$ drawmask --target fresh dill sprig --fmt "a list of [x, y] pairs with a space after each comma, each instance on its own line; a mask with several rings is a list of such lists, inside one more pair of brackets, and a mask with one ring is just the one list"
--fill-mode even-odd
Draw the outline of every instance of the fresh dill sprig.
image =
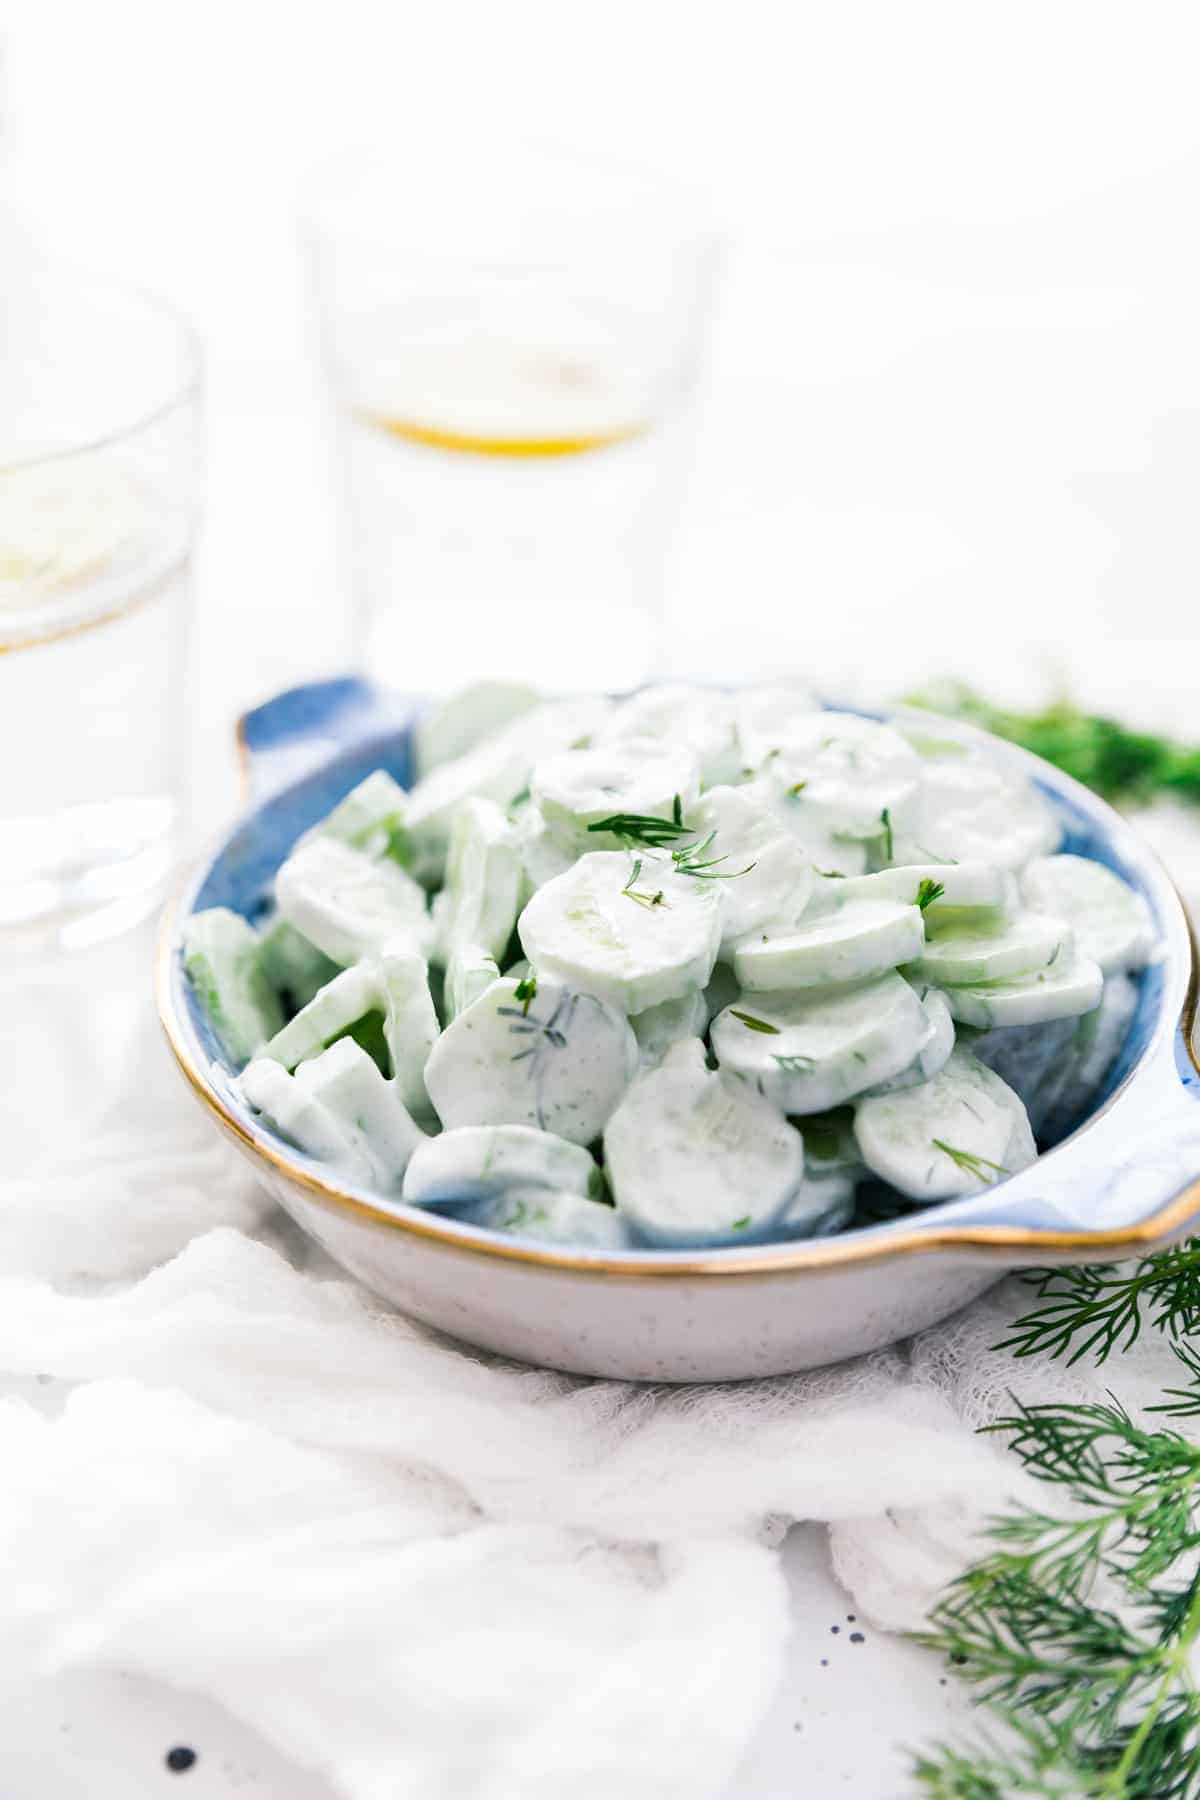
[[731, 1015], [736, 1018], [748, 1028], [763, 1034], [780, 1035], [780, 1028], [747, 1013], [731, 1008]]
[[694, 830], [683, 823], [681, 795], [676, 794], [673, 801], [672, 817], [668, 819], [660, 816], [619, 813], [587, 825], [588, 832], [611, 834], [623, 840], [650, 848], [660, 848], [677, 841], [681, 836], [695, 835]]
[[890, 864], [894, 859], [894, 835], [890, 817], [890, 808], [884, 807], [880, 815], [884, 838], [884, 846], [886, 859]]
[[816, 1067], [815, 1059], [801, 1054], [786, 1055], [776, 1054], [774, 1060], [783, 1072], [793, 1074], [804, 1074], [811, 1073]]
[[1145, 1325], [1175, 1339], [1200, 1329], [1200, 1241], [1175, 1246], [1120, 1269], [1086, 1266], [1031, 1271], [1024, 1279], [1034, 1288], [1040, 1304], [1014, 1321], [1010, 1334], [995, 1347], [1021, 1357], [1046, 1355], [1073, 1363], [1090, 1354], [1102, 1363], [1114, 1350], [1130, 1349]]
[[[941, 1745], [917, 1759], [913, 1773], [924, 1792], [941, 1800], [1006, 1800], [1015, 1795], [1071, 1796], [1076, 1800], [1195, 1800], [1200, 1794], [1200, 1701], [1189, 1672], [1190, 1653], [1200, 1637], [1200, 1448], [1171, 1429], [1147, 1429], [1115, 1402], [1021, 1406], [989, 1429], [1004, 1434], [1025, 1471], [1057, 1492], [1057, 1506], [1021, 1508], [992, 1523], [995, 1551], [952, 1584], [919, 1640], [940, 1652], [1005, 1728], [1005, 1740], [976, 1752]], [[1200, 1409], [1200, 1357], [1179, 1358], [1189, 1380], [1181, 1392]]]
[[719, 865], [728, 860], [728, 854], [705, 859], [705, 854], [714, 844], [717, 835], [715, 830], [701, 841], [670, 853], [677, 873], [707, 880], [734, 879], [750, 873], [757, 864], [752, 863], [737, 871], [718, 872]]
[[932, 1146], [948, 1157], [961, 1169], [975, 1178], [985, 1182], [991, 1180], [993, 1175], [1007, 1176], [1012, 1172], [1005, 1167], [987, 1158], [969, 1151], [954, 1147], [939, 1139], [931, 1139]]
[[916, 897], [916, 905], [923, 911], [930, 905], [942, 897], [945, 891], [944, 884], [928, 878], [923, 878], [919, 885]]
[[1153, 734], [1136, 732], [1107, 717], [1085, 713], [1062, 697], [1039, 712], [1023, 713], [996, 708], [966, 686], [948, 682], [911, 697], [908, 704], [963, 719], [1018, 744], [1058, 766], [1107, 799], [1137, 803], [1165, 791], [1191, 803], [1200, 802], [1200, 746], [1187, 745]]
[[634, 858], [630, 878], [620, 892], [647, 910], [657, 907], [670, 908], [662, 888], [652, 893], [637, 890], [634, 885], [640, 878], [643, 866], [642, 858]]
[[514, 998], [522, 1003], [523, 1015], [528, 1018], [529, 1006], [536, 996], [538, 986], [536, 976], [531, 974], [522, 978], [518, 983], [514, 992]]

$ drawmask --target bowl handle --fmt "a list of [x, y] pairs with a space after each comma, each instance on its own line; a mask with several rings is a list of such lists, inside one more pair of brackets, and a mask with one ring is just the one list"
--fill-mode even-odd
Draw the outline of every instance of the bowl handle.
[[390, 692], [354, 675], [300, 685], [278, 694], [240, 717], [237, 734], [244, 803], [257, 803], [341, 753], [410, 723], [418, 706], [413, 698]]

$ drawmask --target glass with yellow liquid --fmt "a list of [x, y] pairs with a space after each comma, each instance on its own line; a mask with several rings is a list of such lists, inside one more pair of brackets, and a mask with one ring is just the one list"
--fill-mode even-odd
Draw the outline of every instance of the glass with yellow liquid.
[[439, 692], [479, 678], [516, 678], [553, 690], [635, 685], [656, 667], [663, 569], [716, 267], [716, 242], [696, 224], [684, 196], [639, 174], [583, 159], [494, 146], [415, 160], [395, 150], [337, 164], [317, 184], [308, 237], [333, 397], [347, 550], [360, 660], [372, 677], [409, 691]]
[[182, 679], [198, 486], [199, 358], [189, 329], [152, 301], [79, 276], [10, 262], [0, 283], [0, 956], [89, 944], [139, 920], [157, 903], [175, 860], [183, 799], [184, 699]]

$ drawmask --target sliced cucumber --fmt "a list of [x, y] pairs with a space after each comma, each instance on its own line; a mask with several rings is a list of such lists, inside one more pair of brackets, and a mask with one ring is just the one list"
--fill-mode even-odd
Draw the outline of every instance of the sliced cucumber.
[[1057, 849], [1063, 830], [1049, 804], [1031, 784], [1011, 769], [973, 752], [961, 756], [923, 762], [920, 788], [892, 812], [892, 853], [888, 860], [894, 864], [983, 862], [1016, 871], [1035, 857]]
[[878, 1176], [915, 1201], [935, 1201], [978, 1192], [1015, 1173], [1036, 1159], [1036, 1148], [1023, 1105], [1017, 1095], [992, 1071], [959, 1047], [933, 1079], [903, 1091], [861, 1101], [856, 1109], [855, 1130], [865, 1164]]
[[405, 1174], [403, 1197], [412, 1204], [427, 1205], [459, 1201], [505, 1192], [513, 1187], [558, 1190], [589, 1197], [598, 1171], [589, 1151], [558, 1136], [523, 1125], [458, 1127], [424, 1141], [414, 1154]]
[[945, 990], [955, 1020], [986, 1030], [1000, 1026], [1032, 1025], [1091, 1012], [1101, 1001], [1104, 977], [1097, 964], [1077, 956], [1072, 962], [1060, 962], [1031, 976], [978, 986], [954, 986]]
[[945, 1066], [955, 1046], [956, 1038], [954, 1022], [947, 999], [938, 989], [917, 983], [917, 990], [929, 1024], [928, 1034], [910, 1064], [896, 1075], [872, 1088], [870, 1095], [899, 1091], [929, 1080]]
[[701, 1037], [707, 1028], [708, 1012], [703, 993], [694, 989], [681, 998], [664, 1002], [630, 1018], [629, 1022], [638, 1041], [640, 1066], [643, 1070], [656, 1066], [673, 1043], [685, 1039]]
[[585, 854], [568, 872], [540, 889], [525, 907], [518, 926], [522, 946], [540, 975], [544, 972], [581, 991], [591, 993], [628, 1013], [637, 1013], [706, 985], [716, 958], [721, 931], [716, 883], [677, 875], [669, 858], [611, 852]]
[[1081, 1018], [1064, 1018], [1041, 1024], [1003, 1027], [971, 1035], [967, 1047], [975, 1058], [994, 1070], [1021, 1098], [1036, 1134], [1041, 1136], [1045, 1119], [1055, 1094], [1061, 1090], [1065, 1066], [1070, 1060], [1072, 1047], [1080, 1030], [1089, 1029], [1104, 1005]]
[[386, 945], [379, 959], [377, 972], [379, 1001], [384, 1013], [384, 1032], [393, 1077], [405, 1106], [423, 1124], [430, 1124], [434, 1114], [424, 1083], [424, 1067], [438, 1037], [439, 1023], [429, 984], [429, 969], [421, 953], [398, 946]]
[[640, 740], [656, 742], [687, 753], [698, 765], [704, 787], [737, 779], [742, 761], [734, 724], [734, 703], [730, 696], [714, 688], [692, 687], [680, 683], [646, 687], [619, 705], [597, 734], [597, 743], [629, 745]]
[[183, 949], [184, 968], [201, 1001], [209, 1021], [231, 1058], [240, 1064], [254, 1056], [283, 1025], [283, 1012], [263, 965], [260, 942], [253, 928], [240, 915], [222, 907], [194, 913], [185, 923]]
[[518, 982], [501, 978], [447, 1026], [428, 1059], [424, 1075], [428, 1092], [444, 1126], [518, 1124], [533, 1125], [583, 1145], [596, 1139], [638, 1067], [637, 1042], [624, 1016], [593, 996], [571, 990], [539, 969], [536, 992], [523, 1000], [517, 997]]
[[544, 1243], [599, 1249], [620, 1249], [630, 1247], [629, 1228], [612, 1206], [568, 1192], [556, 1193], [541, 1187], [513, 1188], [505, 1193], [479, 1201], [467, 1216], [472, 1224], [507, 1235]]
[[279, 1133], [315, 1159], [332, 1164], [347, 1179], [360, 1183], [370, 1183], [375, 1173], [371, 1161], [316, 1096], [308, 1092], [277, 1061], [261, 1060], [251, 1061], [236, 1083], [245, 1102]]
[[687, 815], [697, 831], [680, 858], [686, 868], [689, 860], [701, 869], [695, 879], [712, 879], [720, 905], [723, 952], [731, 949], [739, 939], [783, 914], [799, 918], [808, 902], [815, 877], [806, 848], [782, 826], [775, 810], [744, 788], [721, 786], [710, 789]]
[[638, 740], [563, 752], [537, 762], [530, 778], [531, 799], [543, 818], [550, 841], [576, 856], [589, 851], [623, 848], [620, 832], [596, 832], [593, 828], [617, 816], [648, 816], [672, 823], [677, 806], [688, 819], [699, 795], [700, 773], [697, 758], [686, 748], [649, 740]]
[[889, 868], [839, 882], [845, 899], [885, 900], [922, 907], [927, 935], [937, 934], [951, 924], [956, 928], [971, 925], [989, 927], [1002, 921], [1016, 907], [1017, 891], [1011, 872], [979, 861], [951, 865], [928, 863]]
[[368, 1013], [380, 1006], [382, 1000], [378, 966], [365, 961], [342, 971], [323, 987], [301, 1011], [261, 1048], [260, 1056], [288, 1069], [314, 1056]]
[[486, 681], [471, 685], [450, 697], [417, 721], [413, 730], [416, 763], [419, 776], [424, 777], [437, 767], [459, 758], [518, 718], [531, 712], [541, 704], [543, 698], [536, 690], [521, 684]]
[[296, 1070], [294, 1082], [332, 1117], [345, 1136], [370, 1165], [374, 1183], [387, 1192], [397, 1192], [412, 1154], [427, 1139], [404, 1105], [394, 1081], [385, 1079], [370, 1056], [350, 1038], [344, 1038]]
[[854, 1115], [852, 1107], [840, 1107], [825, 1113], [810, 1115], [799, 1120], [799, 1127], [804, 1141], [806, 1178], [815, 1178], [836, 1173], [862, 1174], [864, 1167], [854, 1132]]
[[447, 1022], [451, 1021], [483, 995], [500, 975], [498, 961], [485, 951], [471, 946], [453, 951], [446, 968], [444, 995], [444, 1009]]
[[1072, 924], [1081, 954], [1098, 963], [1105, 973], [1143, 967], [1153, 952], [1155, 937], [1149, 910], [1143, 898], [1108, 867], [1075, 855], [1062, 854], [1040, 858], [1029, 864], [1021, 876], [1021, 889], [1027, 904], [1039, 913], [1053, 914]]
[[826, 1111], [903, 1071], [929, 1040], [929, 1019], [915, 991], [899, 974], [890, 973], [847, 989], [752, 995], [721, 1013], [711, 1026], [712, 1045], [721, 1065], [739, 1075], [787, 1113], [804, 1115]]
[[407, 806], [407, 794], [385, 770], [380, 769], [365, 778], [316, 826], [301, 839], [302, 843], [321, 837], [332, 838], [375, 858], [391, 855], [402, 863], [405, 859], [404, 825]]
[[796, 1192], [804, 1174], [803, 1143], [799, 1133], [769, 1103], [731, 1073], [707, 1070], [702, 1043], [693, 1040], [672, 1045], [659, 1068], [641, 1075], [628, 1090], [607, 1125], [604, 1136], [606, 1167], [620, 1213], [641, 1237], [654, 1244], [677, 1246], [742, 1242], [761, 1236]]
[[[842, 879], [860, 876], [869, 868], [868, 840], [838, 836], [830, 825], [828, 813], [807, 800], [804, 782], [792, 787], [773, 773], [777, 766], [778, 758], [767, 765], [767, 772], [740, 789], [744, 798], [771, 813], [783, 832], [796, 843], [817, 878]], [[799, 916], [793, 909], [781, 904], [780, 916], [790, 924]]]
[[386, 941], [400, 939], [423, 951], [428, 947], [431, 927], [422, 889], [408, 874], [391, 862], [375, 860], [332, 838], [315, 838], [297, 848], [279, 870], [275, 881], [279, 913], [309, 940], [334, 961], [345, 967], [378, 953]]
[[856, 1176], [847, 1169], [814, 1176], [806, 1174], [797, 1191], [773, 1222], [771, 1228], [772, 1238], [797, 1239], [832, 1235], [846, 1226], [853, 1215], [858, 1182]]
[[885, 900], [850, 900], [787, 932], [765, 931], [751, 935], [734, 948], [734, 971], [745, 992], [776, 992], [863, 980], [913, 960], [924, 948], [924, 930], [920, 908]]
[[888, 821], [916, 794], [922, 771], [920, 760], [909, 744], [893, 728], [859, 716], [830, 710], [797, 719], [782, 739], [779, 757], [770, 764], [770, 780], [802, 801], [834, 833], [857, 839], [873, 839], [887, 829]]
[[503, 955], [513, 932], [522, 895], [522, 864], [520, 844], [516, 830], [496, 803], [475, 797], [464, 802], [453, 822], [446, 871], [446, 885], [438, 901], [438, 938], [442, 961], [448, 961], [452, 951], [472, 946], [497, 959]]
[[1061, 1072], [1049, 1095], [1040, 1129], [1046, 1143], [1056, 1143], [1082, 1122], [1099, 1098], [1126, 1038], [1137, 1005], [1138, 985], [1128, 974], [1119, 971], [1106, 979], [1100, 1007], [1077, 1020], [1073, 1037], [1058, 1066]]
[[790, 731], [807, 716], [819, 710], [818, 704], [810, 689], [799, 683], [754, 687], [740, 691], [733, 696], [733, 711], [743, 778], [759, 771], [767, 760], [778, 754], [778, 749]]
[[262, 965], [273, 988], [296, 1010], [306, 1005], [325, 984], [339, 973], [339, 966], [321, 952], [285, 920], [277, 918], [263, 933], [260, 943]]
[[534, 764], [543, 757], [586, 743], [612, 708], [606, 699], [584, 699], [547, 703], [529, 711], [481, 741], [464, 754], [433, 769], [409, 793], [406, 828], [418, 875], [427, 885], [437, 886], [442, 878], [454, 816], [463, 800], [480, 796], [508, 809], [527, 786]]
[[929, 942], [914, 967], [914, 975], [930, 982], [944, 985], [975, 986], [1027, 977], [1071, 961], [1075, 944], [1070, 925], [1059, 919], [1032, 912], [1020, 912], [994, 931], [962, 930], [942, 933]]

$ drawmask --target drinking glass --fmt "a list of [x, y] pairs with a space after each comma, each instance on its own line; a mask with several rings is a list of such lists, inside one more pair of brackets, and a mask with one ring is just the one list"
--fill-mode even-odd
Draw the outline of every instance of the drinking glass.
[[200, 359], [192, 331], [166, 308], [141, 294], [52, 267], [9, 260], [0, 281], [0, 955], [89, 944], [122, 929], [154, 908], [173, 863], [181, 822], [185, 736], [183, 681], [191, 551], [198, 506]]
[[717, 242], [683, 190], [621, 166], [521, 145], [431, 146], [426, 143], [342, 158], [315, 179], [307, 219], [307, 240], [331, 388], [357, 653], [369, 674], [395, 687], [437, 693], [479, 678], [520, 679], [553, 690], [636, 685], [656, 665], [663, 565], [717, 264]]

